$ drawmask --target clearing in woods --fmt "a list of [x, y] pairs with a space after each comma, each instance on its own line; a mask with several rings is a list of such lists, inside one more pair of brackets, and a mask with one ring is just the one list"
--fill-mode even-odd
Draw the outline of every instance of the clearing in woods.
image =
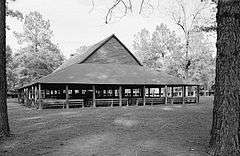
[[9, 139], [0, 140], [0, 155], [6, 156], [15, 155], [21, 156], [35, 155], [58, 156], [65, 156], [69, 155], [74, 156], [207, 156], [206, 152], [208, 144], [212, 117], [212, 102], [213, 98], [209, 97], [200, 99], [200, 104], [184, 105], [173, 105], [143, 106], [117, 107], [73, 109], [58, 109], [38, 110], [21, 106], [12, 100], [8, 100], [9, 118], [12, 135]]

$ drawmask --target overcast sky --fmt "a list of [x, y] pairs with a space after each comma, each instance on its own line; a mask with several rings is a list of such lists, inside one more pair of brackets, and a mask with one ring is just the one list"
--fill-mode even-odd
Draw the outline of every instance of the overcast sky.
[[[142, 29], [146, 28], [151, 31], [155, 28], [157, 24], [163, 23], [167, 24], [171, 29], [177, 31], [177, 28], [169, 19], [163, 12], [157, 12], [148, 17], [141, 16], [133, 13], [124, 18], [120, 20], [116, 19], [109, 24], [105, 24], [104, 18], [106, 14], [106, 11], [110, 4], [111, 0], [107, 1], [97, 0], [93, 11], [91, 11], [92, 6], [91, 4], [91, 0], [18, 0], [10, 4], [10, 8], [17, 9], [23, 13], [23, 14], [27, 14], [31, 11], [37, 11], [41, 13], [45, 19], [49, 19], [51, 24], [51, 28], [53, 31], [54, 36], [53, 38], [54, 42], [58, 44], [61, 50], [66, 57], [69, 57], [70, 54], [75, 52], [76, 49], [82, 45], [89, 45], [93, 44], [110, 35], [114, 33], [124, 43], [132, 50], [133, 35]], [[7, 43], [16, 51], [19, 47], [13, 34], [11, 33], [14, 31], [21, 31], [22, 27], [22, 23], [16, 20], [7, 18], [7, 23], [11, 26], [11, 30], [7, 32]], [[165, 10], [163, 9], [167, 6], [161, 5], [160, 10]]]

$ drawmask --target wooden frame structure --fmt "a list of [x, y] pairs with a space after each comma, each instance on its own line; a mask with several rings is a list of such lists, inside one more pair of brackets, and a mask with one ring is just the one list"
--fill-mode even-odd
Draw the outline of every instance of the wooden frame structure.
[[126, 106], [138, 105], [140, 106], [162, 104], [176, 104], [199, 103], [199, 85], [184, 83], [181, 79], [173, 77], [164, 73], [154, 71], [143, 66], [115, 35], [112, 35], [89, 48], [85, 53], [76, 56], [67, 61], [55, 71], [51, 74], [36, 81], [18, 88], [18, 94], [19, 102], [29, 106], [33, 106], [40, 109], [52, 107], [60, 107], [64, 108], [77, 107]]

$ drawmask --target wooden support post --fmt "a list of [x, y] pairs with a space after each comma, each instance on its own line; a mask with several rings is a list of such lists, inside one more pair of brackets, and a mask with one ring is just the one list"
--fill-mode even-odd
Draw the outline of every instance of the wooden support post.
[[31, 99], [31, 88], [30, 87], [27, 89], [28, 93], [28, 98], [30, 102]]
[[38, 97], [39, 101], [38, 99], [39, 105], [39, 107], [37, 108], [42, 109], [42, 102], [41, 89], [41, 84], [39, 82], [38, 91]]
[[188, 86], [186, 86], [186, 96], [184, 97], [188, 97]]
[[174, 102], [174, 97], [173, 99], [174, 95], [174, 87], [172, 85], [171, 90], [171, 102], [170, 102], [173, 106]]
[[200, 86], [198, 84], [197, 89], [197, 103], [201, 102], [200, 101], [200, 93], [199, 95], [200, 91]]
[[36, 104], [37, 101], [37, 86], [35, 86], [35, 90], [34, 95], [35, 93], [34, 100]]
[[119, 106], [122, 106], [122, 86], [119, 86]]
[[113, 107], [113, 102], [114, 102], [112, 98], [111, 103], [111, 107]]
[[185, 104], [185, 100], [186, 92], [186, 86], [182, 86], [182, 98], [183, 96], [182, 100], [183, 100], [182, 104]]
[[167, 101], [168, 97], [168, 88], [166, 84], [165, 89], [165, 104], [167, 104], [167, 103], [168, 99]]
[[34, 105], [34, 86], [32, 84], [32, 89], [31, 94], [32, 92], [31, 97], [31, 102], [33, 107]]
[[145, 89], [145, 84], [143, 87], [143, 106], [147, 105], [146, 104]]
[[66, 109], [69, 109], [69, 88], [67, 84], [65, 90], [66, 98], [66, 102], [65, 100], [66, 105]]
[[96, 93], [95, 89], [95, 85], [92, 86], [93, 94], [93, 100], [92, 98], [93, 107], [96, 107], [96, 96], [95, 91]]

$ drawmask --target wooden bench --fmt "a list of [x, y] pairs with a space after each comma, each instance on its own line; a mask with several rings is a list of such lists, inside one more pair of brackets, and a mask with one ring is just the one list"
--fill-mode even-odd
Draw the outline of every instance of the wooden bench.
[[69, 108], [75, 108], [80, 107], [84, 107], [84, 103], [83, 99], [69, 99]]
[[[57, 99], [43, 99], [41, 100], [42, 104], [41, 104], [43, 109], [50, 108], [64, 108], [65, 106], [65, 100]], [[37, 103], [39, 104], [39, 100]]]
[[96, 107], [100, 107], [115, 106], [119, 106], [119, 99], [96, 99]]
[[164, 104], [165, 102], [165, 97], [158, 97], [156, 98], [146, 98], [146, 105], [153, 105]]
[[185, 97], [185, 103], [197, 103], [197, 97]]

